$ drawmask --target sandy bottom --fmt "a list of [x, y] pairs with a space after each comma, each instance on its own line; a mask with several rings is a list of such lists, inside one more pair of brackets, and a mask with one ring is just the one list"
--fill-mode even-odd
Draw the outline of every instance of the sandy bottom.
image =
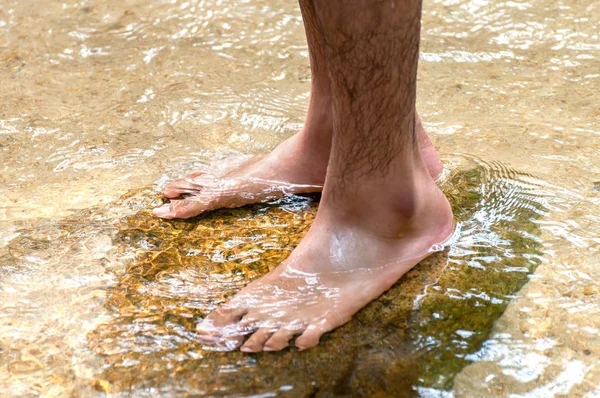
[[[597, 106], [600, 78], [597, 67], [599, 4], [591, 0], [519, 2], [435, 1], [424, 4], [418, 104], [422, 119], [456, 179], [446, 187], [468, 227], [445, 257], [435, 257], [311, 354], [289, 351], [274, 357], [216, 353], [197, 344], [191, 331], [197, 320], [236, 289], [275, 266], [288, 253], [310, 223], [318, 198], [299, 198], [235, 212], [218, 213], [191, 224], [154, 223], [145, 211], [158, 201], [154, 192], [173, 178], [226, 157], [267, 152], [300, 128], [308, 99], [310, 73], [300, 13], [293, 1], [61, 1], [5, 0], [0, 6], [0, 209], [0, 389], [12, 395], [93, 396], [106, 392], [147, 396], [195, 393], [292, 395], [409, 392], [423, 396], [553, 396], [594, 397], [600, 395], [600, 232], [600, 117]], [[452, 319], [466, 313], [464, 303], [483, 310], [478, 317], [462, 318], [472, 329], [459, 327]], [[463, 184], [470, 186], [472, 196], [461, 196]]]

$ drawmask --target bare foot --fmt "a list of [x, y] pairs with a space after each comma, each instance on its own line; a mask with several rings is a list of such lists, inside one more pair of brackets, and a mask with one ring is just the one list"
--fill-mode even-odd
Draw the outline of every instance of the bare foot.
[[273, 151], [263, 158], [252, 158], [221, 177], [195, 173], [171, 183], [164, 188], [163, 195], [168, 198], [173, 199], [183, 195], [191, 195], [183, 199], [175, 200], [153, 210], [156, 216], [168, 219], [193, 217], [204, 212], [221, 208], [230, 208], [277, 199], [286, 195], [315, 192], [321, 192], [324, 182], [329, 154], [317, 149], [309, 148], [302, 141], [302, 134], [296, 134], [281, 144]]
[[[288, 139], [263, 158], [253, 158], [243, 163], [223, 176], [215, 176], [197, 172], [172, 182], [164, 188], [163, 195], [172, 201], [154, 210], [156, 216], [167, 219], [180, 218], [191, 218], [204, 212], [221, 208], [230, 208], [277, 199], [287, 195], [316, 192], [320, 192], [324, 183], [329, 158], [332, 123], [326, 115], [311, 116], [312, 121], [305, 123], [313, 131], [319, 129], [319, 134], [311, 134], [304, 130]], [[416, 126], [421, 154], [431, 176], [436, 179], [442, 174], [443, 165], [417, 114]], [[173, 200], [183, 195], [188, 196], [178, 200]]]
[[251, 283], [218, 310], [212, 312], [198, 325], [199, 339], [230, 350], [238, 348], [247, 352], [275, 351], [284, 349], [295, 335], [299, 335], [294, 344], [301, 350], [316, 346], [323, 334], [348, 322], [356, 312], [387, 290], [402, 276], [449, 238], [453, 229], [453, 219], [449, 202], [428, 175], [412, 202], [414, 206], [392, 208], [361, 206], [347, 211], [324, 196], [316, 218], [309, 232], [288, 259], [267, 275]]

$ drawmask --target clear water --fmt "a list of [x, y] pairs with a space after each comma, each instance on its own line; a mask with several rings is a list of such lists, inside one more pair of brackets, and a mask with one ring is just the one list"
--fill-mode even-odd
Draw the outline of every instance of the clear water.
[[307, 229], [316, 208], [317, 197], [292, 197], [275, 203], [209, 215], [191, 223], [160, 223], [147, 214], [159, 186], [194, 169], [231, 155], [265, 153], [301, 127], [308, 97], [309, 68], [300, 14], [294, 1], [79, 1], [47, 2], [6, 0], [0, 6], [0, 282], [0, 388], [6, 396], [188, 395], [370, 395], [412, 392], [422, 396], [596, 396], [600, 394], [600, 287], [597, 279], [600, 272], [600, 133], [597, 100], [600, 5], [590, 0], [571, 2], [434, 1], [424, 3], [418, 109], [449, 169], [443, 188], [452, 199], [462, 230], [450, 250], [430, 258], [346, 326], [333, 333], [314, 351], [256, 355], [212, 352], [194, 340], [193, 327], [216, 303], [282, 261]]

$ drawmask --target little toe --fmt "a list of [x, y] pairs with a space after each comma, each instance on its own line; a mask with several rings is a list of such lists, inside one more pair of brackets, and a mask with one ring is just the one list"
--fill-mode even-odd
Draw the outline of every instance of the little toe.
[[282, 328], [273, 334], [270, 338], [264, 345], [263, 351], [278, 351], [282, 350], [288, 346], [291, 339], [298, 331], [292, 329], [286, 328]]
[[258, 352], [262, 351], [265, 343], [273, 334], [273, 329], [269, 328], [260, 328], [253, 334], [248, 339], [241, 348], [240, 350], [244, 352]]

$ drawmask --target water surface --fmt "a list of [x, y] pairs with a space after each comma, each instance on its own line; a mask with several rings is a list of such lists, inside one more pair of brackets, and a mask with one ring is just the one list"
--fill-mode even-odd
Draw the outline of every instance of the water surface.
[[592, 1], [425, 1], [418, 108], [449, 169], [443, 187], [453, 201], [462, 232], [449, 250], [429, 258], [346, 326], [333, 333], [315, 351], [252, 355], [214, 352], [195, 341], [194, 324], [239, 287], [271, 269], [289, 253], [309, 226], [319, 197], [294, 197], [264, 205], [214, 213], [188, 223], [153, 220], [147, 211], [158, 199], [155, 192], [169, 180], [232, 154], [264, 154], [300, 128], [307, 103], [310, 73], [300, 13], [293, 1], [77, 1], [49, 2], [6, 0], [0, 7], [0, 210], [0, 388], [11, 396], [100, 396], [104, 394], [146, 396], [185, 394], [290, 396], [404, 393], [408, 390], [422, 396], [596, 396], [600, 394], [599, 224], [600, 220], [600, 128], [597, 102], [600, 5]]

